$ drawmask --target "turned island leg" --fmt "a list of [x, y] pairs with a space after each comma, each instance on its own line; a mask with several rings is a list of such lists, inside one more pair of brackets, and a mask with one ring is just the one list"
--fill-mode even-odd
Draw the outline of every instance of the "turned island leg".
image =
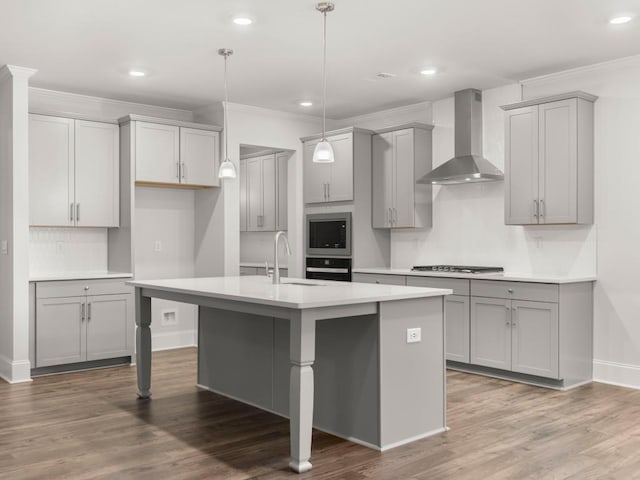
[[151, 319], [151, 298], [142, 296], [142, 289], [139, 287], [135, 287], [135, 304], [136, 310], [135, 314], [136, 324], [136, 360], [138, 392], [138, 397], [142, 399], [150, 398], [151, 394], [150, 390], [151, 380], [151, 333], [150, 329]]
[[314, 376], [312, 367], [315, 357], [315, 321], [302, 311], [296, 311], [290, 322], [290, 426], [291, 459], [289, 464], [290, 468], [299, 473], [305, 472], [313, 468], [310, 462], [313, 413], [314, 387]]

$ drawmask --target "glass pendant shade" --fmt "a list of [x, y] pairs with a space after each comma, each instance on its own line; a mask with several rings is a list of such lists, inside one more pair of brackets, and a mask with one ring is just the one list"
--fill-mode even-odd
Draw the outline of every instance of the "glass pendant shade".
[[330, 163], [334, 162], [334, 154], [333, 149], [330, 143], [324, 139], [317, 144], [314, 150], [313, 157], [313, 162], [318, 163]]
[[229, 178], [236, 178], [237, 175], [235, 166], [228, 158], [220, 164], [218, 175], [218, 178], [222, 179]]

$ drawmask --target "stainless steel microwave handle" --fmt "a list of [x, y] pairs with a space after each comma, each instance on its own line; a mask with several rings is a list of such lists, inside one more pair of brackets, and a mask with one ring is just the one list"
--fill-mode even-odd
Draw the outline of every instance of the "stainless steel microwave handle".
[[306, 270], [307, 272], [318, 273], [347, 273], [349, 272], [348, 268], [331, 268], [311, 267], [307, 267]]

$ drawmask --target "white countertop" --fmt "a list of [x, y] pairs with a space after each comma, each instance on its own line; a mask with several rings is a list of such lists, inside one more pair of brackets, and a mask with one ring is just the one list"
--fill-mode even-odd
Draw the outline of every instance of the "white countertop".
[[413, 271], [410, 269], [398, 269], [382, 267], [374, 268], [358, 268], [351, 270], [355, 273], [385, 274], [390, 275], [404, 275], [434, 277], [490, 280], [509, 281], [517, 281], [539, 283], [549, 283], [556, 284], [575, 283], [593, 281], [597, 280], [596, 276], [562, 276], [538, 274], [524, 274], [508, 272], [478, 274], [425, 271], [427, 272]]
[[[127, 282], [128, 285], [165, 291], [266, 305], [299, 309], [345, 305], [447, 295], [453, 292], [448, 289], [400, 286], [299, 279], [295, 278], [281, 278], [281, 285], [273, 285], [271, 279], [264, 276], [233, 276], [227, 277], [192, 278], [134, 281]], [[291, 282], [300, 283], [306, 285], [295, 285]]]
[[29, 281], [33, 282], [44, 281], [72, 280], [104, 279], [123, 278], [131, 278], [133, 277], [132, 273], [122, 272], [106, 272], [72, 272], [50, 273], [43, 273], [31, 275], [30, 274]]
[[[266, 263], [262, 262], [242, 262], [242, 260], [239, 264], [240, 267], [253, 267], [264, 268]], [[280, 264], [279, 267], [281, 268], [288, 269], [288, 266], [285, 264]], [[273, 268], [273, 263], [269, 263], [269, 268]]]

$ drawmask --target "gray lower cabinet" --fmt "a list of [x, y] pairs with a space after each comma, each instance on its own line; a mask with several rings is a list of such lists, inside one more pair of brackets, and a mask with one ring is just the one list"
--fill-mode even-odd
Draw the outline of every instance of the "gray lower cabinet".
[[[592, 377], [593, 347], [593, 285], [591, 281], [560, 284], [498, 280], [484, 280], [385, 274], [353, 273], [353, 281], [368, 283], [384, 283], [435, 288], [450, 288], [454, 293], [445, 297], [445, 335], [446, 357], [451, 367], [555, 387], [568, 388], [590, 381]], [[539, 377], [534, 379], [525, 375]]]
[[36, 368], [123, 357], [133, 355], [134, 330], [133, 307], [133, 296], [130, 288], [122, 282], [96, 281], [57, 281], [36, 283], [35, 362]]
[[445, 345], [446, 359], [469, 364], [470, 359], [469, 352], [470, 333], [469, 304], [469, 280], [463, 279], [435, 277], [425, 277], [407, 276], [405, 285], [433, 288], [447, 288], [453, 290], [453, 294], [445, 297]]
[[541, 302], [479, 297], [471, 297], [471, 347], [470, 360], [472, 364], [480, 365], [533, 375], [559, 379], [558, 304]]

